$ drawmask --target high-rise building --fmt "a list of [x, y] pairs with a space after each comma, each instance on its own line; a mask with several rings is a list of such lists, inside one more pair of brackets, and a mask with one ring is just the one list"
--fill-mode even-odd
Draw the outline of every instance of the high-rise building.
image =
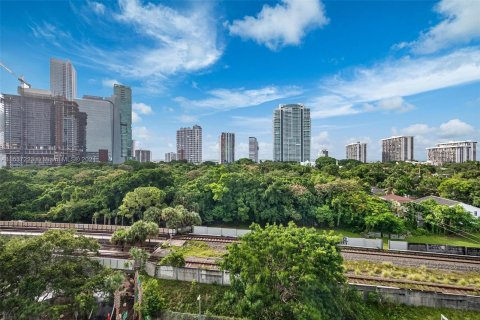
[[76, 98], [77, 94], [77, 84], [76, 71], [74, 67], [70, 61], [66, 60], [67, 61], [51, 58], [50, 61], [50, 90], [53, 96], [61, 96], [70, 101]]
[[329, 157], [329, 153], [327, 149], [322, 149], [320, 155], [320, 157]]
[[118, 84], [114, 84], [114, 90], [112, 100], [114, 103], [114, 152], [113, 163], [120, 163], [133, 158], [132, 149], [132, 92], [130, 87]]
[[429, 161], [436, 165], [440, 165], [444, 163], [462, 163], [468, 161], [476, 161], [476, 148], [477, 142], [467, 141], [455, 141], [457, 142], [440, 143], [435, 146], [437, 147], [427, 148], [427, 157]]
[[391, 138], [382, 139], [382, 162], [397, 161], [414, 161], [414, 136], [396, 136]]
[[87, 157], [93, 158], [98, 157], [99, 150], [107, 150], [108, 154], [108, 161], [112, 161], [113, 153], [114, 127], [114, 120], [113, 116], [114, 110], [114, 105], [112, 101], [100, 97], [92, 96], [83, 96], [83, 98], [74, 100], [78, 105], [80, 111], [87, 114], [86, 137], [86, 145]]
[[138, 145], [138, 141], [134, 140], [132, 140], [132, 155], [135, 155], [135, 152], [138, 148], [139, 150]]
[[258, 155], [259, 147], [258, 142], [256, 137], [249, 137], [249, 159], [257, 163], [259, 162]]
[[139, 149], [135, 150], [135, 159], [140, 162], [151, 162], [151, 152], [150, 150], [146, 150]]
[[191, 128], [182, 128], [177, 131], [177, 135], [176, 139], [177, 145], [177, 160], [186, 160], [191, 163], [200, 164], [202, 161], [202, 129], [200, 125], [195, 125]]
[[234, 133], [230, 133], [222, 132], [219, 139], [220, 150], [220, 154], [219, 163], [222, 164], [227, 163], [231, 163], [235, 161], [235, 135]]
[[367, 144], [365, 143], [357, 142], [347, 145], [346, 146], [346, 159], [351, 159], [359, 161], [365, 163], [367, 162]]
[[274, 110], [273, 123], [273, 138], [274, 150], [273, 155], [274, 161], [289, 161], [304, 162], [310, 160], [311, 126], [310, 109], [298, 104], [288, 104], [286, 105], [280, 105], [278, 109]]
[[165, 162], [169, 162], [177, 160], [177, 154], [174, 152], [167, 152], [169, 153], [165, 153]]
[[84, 161], [86, 149], [86, 134], [87, 114], [79, 111], [79, 105], [74, 101], [68, 101], [64, 97], [54, 96], [48, 91], [26, 88], [18, 88], [19, 95], [4, 94], [0, 96], [0, 167], [18, 167], [27, 165], [50, 166], [56, 166], [75, 161]]

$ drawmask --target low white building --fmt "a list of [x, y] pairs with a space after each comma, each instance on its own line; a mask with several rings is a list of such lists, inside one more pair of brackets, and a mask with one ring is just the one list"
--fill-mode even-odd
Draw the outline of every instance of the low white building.
[[415, 200], [414, 202], [419, 203], [429, 200], [434, 200], [437, 204], [444, 205], [451, 207], [456, 206], [454, 205], [459, 205], [469, 212], [475, 217], [480, 218], [480, 208], [458, 201], [444, 198], [436, 196], [427, 196]]

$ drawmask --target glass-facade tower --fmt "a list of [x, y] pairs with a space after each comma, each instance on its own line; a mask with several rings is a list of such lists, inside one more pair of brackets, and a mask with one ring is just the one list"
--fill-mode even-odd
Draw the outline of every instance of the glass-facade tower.
[[[114, 163], [123, 162], [132, 159], [132, 92], [130, 87], [118, 84], [114, 84], [114, 93], [113, 97], [115, 110], [114, 111], [114, 118], [119, 124], [119, 128], [114, 129], [119, 135], [119, 139], [114, 139]], [[121, 159], [116, 159], [115, 155], [120, 158]], [[116, 153], [115, 150], [116, 146], [118, 149]]]
[[274, 161], [289, 161], [302, 162], [310, 160], [311, 126], [310, 109], [300, 104], [288, 104], [286, 105], [280, 105], [278, 109], [274, 110], [273, 119], [273, 142], [274, 146], [273, 157]]

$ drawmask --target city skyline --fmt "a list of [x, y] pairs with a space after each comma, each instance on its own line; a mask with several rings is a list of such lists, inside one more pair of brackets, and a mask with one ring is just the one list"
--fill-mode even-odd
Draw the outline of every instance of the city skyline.
[[[480, 75], [479, 31], [470, 20], [477, 17], [478, 7], [467, 1], [448, 7], [444, 1], [430, 2], [349, 3], [309, 1], [262, 2], [207, 4], [189, 2], [147, 5], [147, 1], [123, 1], [102, 3], [90, 2], [60, 3], [46, 10], [38, 3], [3, 2], [0, 23], [2, 30], [2, 50], [0, 60], [18, 74], [23, 74], [33, 88], [49, 89], [49, 61], [51, 57], [70, 60], [77, 71], [77, 98], [85, 95], [110, 96], [114, 81], [132, 87], [133, 101], [133, 135], [143, 148], [151, 150], [155, 160], [162, 160], [164, 153], [175, 150], [175, 130], [198, 123], [204, 128], [203, 160], [218, 159], [218, 134], [224, 131], [235, 132], [238, 143], [236, 147], [237, 159], [248, 157], [248, 138], [253, 135], [259, 140], [259, 160], [271, 160], [273, 155], [271, 113], [279, 104], [300, 103], [312, 110], [312, 142], [311, 161], [317, 157], [321, 149], [328, 149], [331, 157], [344, 158], [346, 144], [358, 141], [369, 143], [369, 161], [379, 161], [381, 157], [381, 139], [393, 135], [415, 135], [415, 159], [426, 160], [426, 149], [442, 142], [457, 140], [479, 141]], [[273, 13], [309, 12], [302, 22], [269, 28], [261, 35], [248, 31], [274, 25], [273, 21], [258, 15], [269, 7]], [[0, 74], [0, 92], [15, 94], [18, 81], [3, 70]], [[169, 12], [165, 18], [166, 22], [189, 20], [191, 25], [159, 24], [155, 18]], [[199, 51], [202, 58], [182, 51], [185, 43]], [[152, 35], [152, 31], [171, 40], [168, 44]], [[126, 38], [115, 36], [109, 28], [118, 28]], [[138, 53], [138, 63], [131, 63], [132, 52]], [[191, 27], [200, 31], [191, 36]], [[308, 6], [308, 10], [300, 10], [298, 6]], [[126, 39], [129, 44], [129, 48], [122, 47]], [[343, 42], [337, 39], [356, 39]]]

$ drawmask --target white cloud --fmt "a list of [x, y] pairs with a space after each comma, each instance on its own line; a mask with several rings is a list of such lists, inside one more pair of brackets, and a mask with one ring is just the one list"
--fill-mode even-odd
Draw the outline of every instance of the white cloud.
[[71, 39], [70, 33], [64, 31], [60, 28], [47, 22], [43, 22], [43, 25], [35, 25], [32, 27], [30, 27], [34, 36], [37, 38], [43, 38], [49, 43], [58, 47], [62, 47], [62, 42]]
[[312, 160], [316, 159], [322, 149], [326, 149], [330, 152], [332, 151], [331, 148], [329, 133], [326, 131], [322, 131], [318, 133], [313, 135], [312, 134], [311, 147], [311, 158]]
[[380, 100], [377, 104], [378, 107], [383, 110], [388, 111], [393, 111], [403, 113], [414, 109], [415, 107], [414, 105], [407, 102], [401, 97], [391, 97], [393, 98], [388, 98]]
[[88, 5], [92, 11], [93, 10], [96, 14], [101, 15], [102, 15], [105, 13], [105, 9], [106, 9], [104, 4], [98, 2], [92, 1], [88, 1]]
[[118, 80], [114, 79], [102, 79], [102, 86], [107, 87], [113, 89], [114, 84], [121, 84]]
[[464, 122], [458, 119], [453, 119], [449, 121], [440, 125], [439, 135], [442, 137], [450, 138], [469, 135], [474, 133], [475, 129], [471, 125]]
[[[117, 34], [116, 38], [111, 36], [108, 48], [92, 44], [89, 37], [79, 37], [73, 38], [70, 34], [63, 32], [61, 26], [57, 26], [44, 22], [43, 25], [30, 27], [35, 37], [42, 38], [60, 48], [74, 60], [76, 64], [96, 68], [101, 67], [121, 75], [125, 79], [143, 81], [142, 85], [136, 88], [136, 92], [158, 93], [165, 89], [163, 83], [175, 74], [195, 72], [206, 68], [214, 64], [223, 55], [223, 48], [217, 36], [217, 22], [214, 18], [213, 5], [208, 2], [194, 2], [189, 6], [184, 6], [180, 9], [175, 9], [160, 3], [156, 4], [142, 0], [119, 0], [115, 10], [103, 10], [103, 19], [86, 19], [92, 24], [91, 28], [103, 37], [106, 33]], [[97, 15], [101, 7], [90, 1], [88, 7], [89, 13]], [[123, 35], [118, 36], [119, 29]]]
[[208, 5], [197, 5], [189, 11], [181, 12], [161, 4], [148, 3], [144, 4], [138, 0], [119, 0], [120, 13], [115, 16], [116, 20], [127, 25], [133, 26], [137, 35], [149, 39], [151, 44], [147, 47], [134, 47], [125, 55], [125, 48], [116, 53], [116, 61], [110, 66], [130, 77], [146, 78], [152, 76], [162, 77], [180, 72], [196, 71], [209, 66], [216, 62], [222, 53], [222, 49], [218, 48], [216, 27]]
[[136, 112], [140, 114], [152, 114], [153, 112], [152, 107], [144, 103], [140, 103], [134, 102], [132, 105], [132, 109]]
[[469, 140], [478, 138], [478, 132], [476, 132], [473, 126], [458, 119], [453, 119], [441, 124], [437, 127], [421, 123], [414, 124], [408, 127], [397, 130], [396, 128], [391, 129], [394, 135], [400, 134], [405, 135], [410, 135], [414, 136], [414, 142], [416, 158], [420, 159], [425, 158], [425, 148], [433, 146], [438, 143], [451, 141], [455, 139], [464, 139]]
[[408, 44], [416, 53], [428, 54], [453, 45], [462, 44], [466, 44], [475, 39], [480, 39], [480, 4], [478, 0], [441, 0], [435, 7], [435, 11], [444, 17], [442, 21], [425, 32], [421, 34], [418, 40]]
[[480, 51], [478, 47], [474, 47], [459, 50], [443, 56], [413, 59], [408, 57], [398, 60], [384, 62], [369, 68], [358, 68], [354, 70], [352, 78], [348, 80], [342, 79], [341, 75], [325, 80], [322, 84], [323, 88], [334, 93], [348, 101], [363, 102], [377, 101], [394, 97], [403, 97], [467, 83], [480, 80]]
[[245, 39], [252, 39], [259, 43], [264, 45], [273, 50], [289, 45], [296, 45], [300, 44], [302, 39], [305, 35], [306, 31], [324, 26], [328, 23], [328, 19], [325, 14], [324, 6], [320, 0], [282, 0], [281, 3], [273, 7], [265, 4], [256, 17], [246, 16], [241, 20], [236, 20], [227, 25], [231, 35], [237, 35]]
[[274, 86], [269, 86], [258, 89], [246, 89], [242, 88], [236, 89], [216, 89], [207, 92], [210, 97], [203, 99], [195, 100], [191, 100], [184, 97], [178, 97], [174, 99], [178, 103], [187, 108], [199, 108], [212, 109], [221, 111], [225, 111], [234, 109], [254, 106], [279, 99], [283, 99], [298, 95], [302, 92], [296, 87], [289, 87], [281, 88]]
[[134, 140], [150, 140], [151, 138], [151, 134], [149, 130], [144, 126], [140, 126], [142, 127], [133, 127], [132, 132], [132, 133]]
[[[406, 128], [402, 129], [401, 128], [401, 133], [405, 135], [417, 136], [430, 134], [436, 131], [436, 129], [427, 125], [428, 124], [414, 124]], [[396, 130], [393, 131], [396, 132]]]
[[141, 118], [138, 114], [137, 112], [133, 111], [132, 112], [132, 123], [135, 124], [139, 124], [137, 123], [141, 122]]
[[198, 121], [198, 117], [191, 115], [184, 114], [177, 117], [177, 120], [182, 123], [193, 123]]

